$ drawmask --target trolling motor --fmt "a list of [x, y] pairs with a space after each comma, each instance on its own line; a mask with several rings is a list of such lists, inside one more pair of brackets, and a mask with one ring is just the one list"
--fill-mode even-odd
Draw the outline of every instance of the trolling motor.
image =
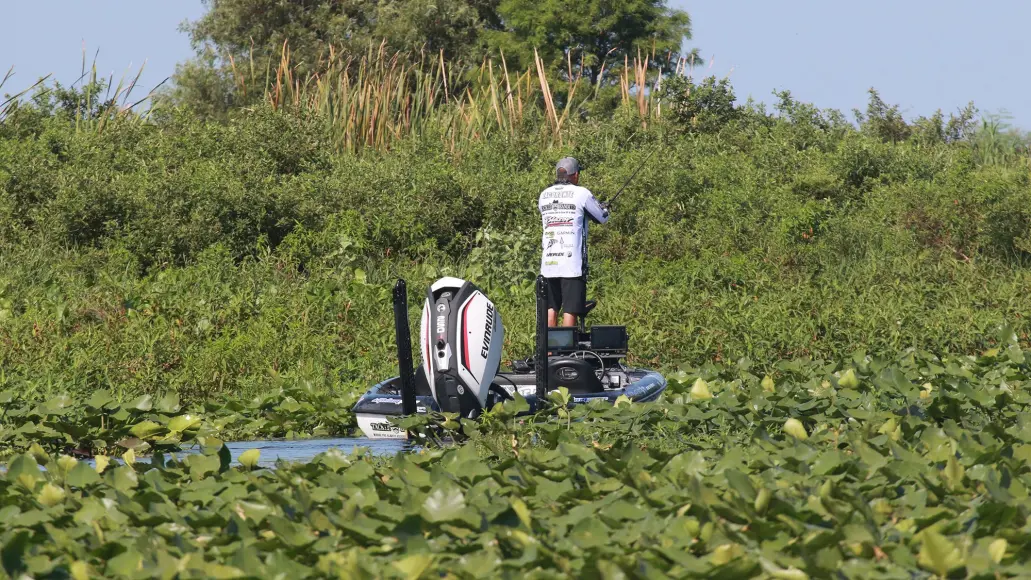
[[431, 392], [441, 411], [459, 413], [464, 418], [476, 418], [484, 411], [491, 386], [500, 367], [504, 337], [504, 329], [499, 312], [482, 291], [471, 283], [457, 278], [446, 277], [435, 282], [428, 291], [421, 322], [421, 346], [425, 373]]

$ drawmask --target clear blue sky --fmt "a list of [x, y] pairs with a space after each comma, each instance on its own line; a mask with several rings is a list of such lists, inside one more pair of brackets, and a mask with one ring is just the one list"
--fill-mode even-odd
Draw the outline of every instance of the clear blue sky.
[[907, 119], [931, 114], [940, 107], [947, 115], [973, 100], [981, 112], [1009, 111], [1013, 124], [1031, 130], [1031, 79], [1024, 68], [1031, 60], [1031, 43], [1026, 39], [1031, 18], [1031, 2], [1024, 0], [848, 0], [672, 0], [671, 4], [690, 12], [694, 33], [691, 45], [699, 47], [703, 56], [714, 59], [711, 72], [719, 77], [729, 74], [740, 102], [750, 95], [765, 102], [774, 102], [770, 91], [787, 89], [800, 100], [850, 113], [852, 108], [866, 108], [868, 88], [875, 87], [886, 102], [899, 105]]
[[186, 19], [194, 20], [203, 14], [204, 8], [199, 0], [8, 0], [3, 7], [4, 19], [0, 35], [0, 79], [12, 65], [16, 74], [4, 88], [4, 92], [19, 91], [31, 85], [41, 76], [52, 73], [55, 79], [65, 84], [73, 83], [81, 75], [83, 44], [87, 52], [87, 67], [91, 64], [98, 49], [97, 62], [99, 76], [107, 77], [113, 74], [115, 85], [124, 76], [130, 81], [146, 61], [140, 87], [143, 97], [147, 91], [173, 73], [176, 63], [192, 56], [193, 52], [187, 35], [178, 31], [179, 24]]
[[[699, 47], [712, 66], [704, 72], [731, 77], [740, 102], [749, 96], [771, 103], [773, 89], [788, 89], [801, 100], [845, 111], [866, 106], [868, 88], [876, 87], [887, 102], [900, 104], [907, 118], [930, 114], [938, 108], [951, 113], [972, 99], [982, 111], [997, 112], [1006, 108], [1016, 125], [1031, 130], [1031, 79], [1024, 68], [1031, 59], [1031, 43], [1023, 38], [1031, 20], [1031, 2], [1024, 0], [866, 0], [862, 2], [837, 0], [672, 0], [672, 4], [691, 13], [695, 33], [690, 45]], [[174, 72], [174, 64], [193, 55], [187, 36], [177, 30], [182, 20], [198, 18], [204, 10], [200, 0], [131, 1], [127, 0], [13, 0], [4, 7], [5, 27], [0, 37], [0, 74], [13, 64], [17, 75], [5, 89], [23, 88], [49, 72], [66, 84], [79, 77], [83, 42], [90, 60], [99, 47], [98, 71], [116, 78], [148, 61], [142, 83], [148, 89]]]

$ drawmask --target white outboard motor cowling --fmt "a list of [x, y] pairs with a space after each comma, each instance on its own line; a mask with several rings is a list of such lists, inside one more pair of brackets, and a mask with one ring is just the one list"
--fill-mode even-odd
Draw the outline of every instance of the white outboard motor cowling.
[[423, 311], [421, 327], [421, 345], [424, 369], [433, 397], [443, 412], [459, 412], [463, 418], [476, 418], [484, 409], [490, 387], [500, 367], [504, 335], [502, 320], [493, 303], [472, 283], [456, 278], [447, 277], [439, 280], [430, 287]]

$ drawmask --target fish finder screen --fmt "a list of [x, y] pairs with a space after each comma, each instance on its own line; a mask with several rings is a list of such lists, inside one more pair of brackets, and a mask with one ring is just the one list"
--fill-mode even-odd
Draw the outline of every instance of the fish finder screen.
[[548, 346], [552, 348], [572, 348], [575, 346], [574, 331], [576, 329], [571, 328], [569, 329], [549, 329], [548, 334]]

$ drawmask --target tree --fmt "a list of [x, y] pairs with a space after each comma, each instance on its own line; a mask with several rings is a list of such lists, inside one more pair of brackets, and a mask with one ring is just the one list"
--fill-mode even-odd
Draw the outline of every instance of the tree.
[[263, 79], [266, 69], [276, 70], [285, 46], [290, 50], [290, 68], [296, 79], [323, 71], [331, 48], [339, 58], [364, 54], [372, 47], [384, 43], [389, 54], [401, 52], [416, 60], [441, 54], [448, 62], [477, 66], [490, 51], [507, 56], [510, 71], [531, 66], [535, 47], [552, 70], [564, 70], [569, 50], [577, 73], [595, 83], [603, 79], [603, 72], [620, 67], [625, 56], [635, 57], [638, 50], [660, 57], [663, 62], [679, 55], [682, 41], [690, 36], [690, 20], [687, 13], [667, 7], [665, 0], [530, 0], [286, 0], [203, 0], [208, 11], [199, 19], [182, 27], [190, 36], [198, 57], [177, 67], [173, 92], [177, 102], [191, 104], [200, 115], [219, 116], [260, 96], [240, 85], [238, 76], [254, 72]]
[[567, 62], [572, 61], [574, 72], [590, 80], [593, 85], [603, 79], [604, 72], [622, 65], [625, 57], [634, 58], [640, 52], [646, 55], [654, 54], [662, 61], [653, 64], [660, 66], [679, 57], [683, 40], [691, 38], [691, 21], [686, 12], [668, 7], [664, 0], [501, 0], [498, 9], [502, 30], [487, 33], [491, 47], [504, 53], [509, 60], [517, 59], [520, 66], [530, 63], [535, 47], [545, 62], [563, 70]]
[[446, 59], [458, 59], [482, 50], [478, 33], [485, 27], [483, 19], [497, 19], [492, 13], [495, 0], [384, 0], [374, 3], [362, 0], [203, 0], [210, 9], [198, 20], [184, 26], [198, 52], [209, 46], [217, 47], [218, 52], [240, 58], [253, 54], [263, 59], [279, 57], [285, 42], [289, 45], [294, 65], [304, 70], [312, 70], [327, 55], [330, 45], [341, 54], [364, 53], [370, 45], [385, 42], [391, 51], [429, 52], [435, 54], [442, 50]]
[[201, 18], [182, 27], [190, 36], [198, 56], [177, 66], [173, 99], [192, 106], [197, 113], [209, 117], [221, 117], [232, 108], [250, 103], [261, 95], [243, 91], [235, 78], [241, 70], [246, 76], [254, 70], [261, 79], [267, 69], [276, 70], [285, 47], [289, 50], [290, 66], [295, 76], [302, 78], [324, 70], [331, 50], [340, 59], [366, 54], [373, 47], [385, 42], [387, 54], [404, 53], [413, 59], [443, 55], [447, 61], [481, 60], [486, 50], [480, 32], [500, 24], [495, 9], [498, 0], [346, 0], [203, 0], [208, 9]]

